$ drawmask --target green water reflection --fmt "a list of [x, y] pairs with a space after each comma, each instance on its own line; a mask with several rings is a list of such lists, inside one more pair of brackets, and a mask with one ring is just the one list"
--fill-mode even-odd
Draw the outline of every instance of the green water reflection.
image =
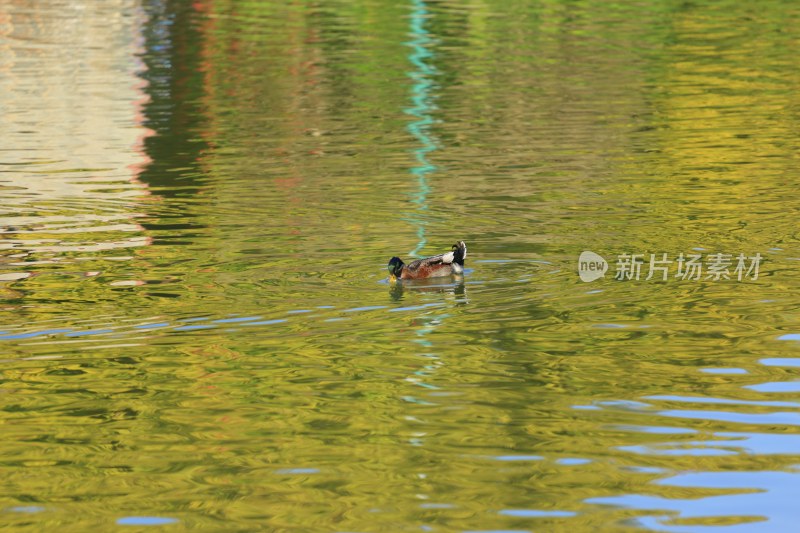
[[430, 129], [434, 122], [431, 113], [433, 109], [431, 91], [434, 84], [432, 78], [435, 72], [430, 65], [432, 40], [424, 25], [429, 15], [426, 3], [422, 0], [414, 1], [410, 19], [410, 33], [413, 38], [408, 44], [412, 50], [409, 59], [415, 70], [409, 74], [413, 81], [412, 88], [412, 106], [405, 111], [417, 119], [407, 125], [407, 129], [422, 145], [414, 151], [417, 163], [410, 171], [417, 178], [418, 190], [413, 197], [413, 202], [420, 213], [410, 220], [417, 226], [418, 244], [409, 254], [413, 257], [419, 257], [419, 253], [427, 244], [425, 236], [425, 221], [421, 216], [428, 208], [427, 197], [431, 190], [428, 181], [428, 175], [436, 170], [436, 166], [430, 163], [428, 155], [436, 149], [436, 144], [430, 133]]
[[[306, 2], [122, 0], [65, 4], [48, 0], [0, 5], [0, 348], [0, 470], [0, 524], [21, 531], [153, 526], [214, 531], [432, 531], [652, 529], [676, 531], [793, 529], [800, 439], [798, 278], [797, 183], [800, 8], [790, 3], [433, 1]], [[758, 280], [612, 280], [617, 254], [720, 253], [763, 256]], [[445, 252], [457, 238], [470, 244], [465, 280], [394, 286], [385, 282], [387, 258]], [[579, 281], [576, 259], [590, 249], [612, 262], [610, 275], [588, 284]]]

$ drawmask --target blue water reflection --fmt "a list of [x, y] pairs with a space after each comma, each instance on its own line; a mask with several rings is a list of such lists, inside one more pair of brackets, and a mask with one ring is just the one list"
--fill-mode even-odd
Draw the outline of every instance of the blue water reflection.
[[117, 520], [117, 525], [132, 526], [153, 526], [173, 524], [178, 522], [178, 520], [173, 518], [149, 516], [130, 516], [128, 517], [124, 517]]
[[751, 472], [695, 472], [675, 475], [655, 481], [655, 485], [662, 486], [722, 490], [727, 494], [701, 497], [675, 498], [641, 495], [628, 495], [588, 499], [587, 503], [616, 506], [625, 508], [660, 512], [637, 518], [636, 522], [642, 527], [665, 531], [718, 531], [720, 523], [713, 520], [717, 518], [724, 518], [725, 532], [792, 531], [796, 526], [797, 487], [800, 482], [800, 474], [790, 472], [755, 471]]

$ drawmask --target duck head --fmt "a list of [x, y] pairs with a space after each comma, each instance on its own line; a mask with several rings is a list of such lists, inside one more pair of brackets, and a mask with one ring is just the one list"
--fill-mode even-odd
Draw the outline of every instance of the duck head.
[[390, 274], [390, 279], [395, 280], [393, 279], [399, 278], [402, 272], [404, 265], [403, 261], [397, 257], [392, 257], [387, 266], [388, 270]]

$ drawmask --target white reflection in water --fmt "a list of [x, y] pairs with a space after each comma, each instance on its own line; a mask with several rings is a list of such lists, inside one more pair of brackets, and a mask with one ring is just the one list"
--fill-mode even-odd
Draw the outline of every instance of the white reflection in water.
[[13, 1], [4, 5], [0, 33], [0, 135], [0, 241], [0, 261], [19, 271], [35, 264], [57, 263], [75, 252], [93, 254], [117, 248], [141, 247], [151, 243], [136, 219], [142, 215], [138, 201], [148, 192], [137, 177], [150, 161], [143, 149], [145, 138], [152, 133], [144, 124], [142, 109], [147, 100], [144, 91], [146, 82], [137, 75], [145, 68], [139, 57], [143, 47], [142, 26], [146, 18], [137, 0], [111, 0], [102, 2], [68, 3], [45, 0], [34, 2]]

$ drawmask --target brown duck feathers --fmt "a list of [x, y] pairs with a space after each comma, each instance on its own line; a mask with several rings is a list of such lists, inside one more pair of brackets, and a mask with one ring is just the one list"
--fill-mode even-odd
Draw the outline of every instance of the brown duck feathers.
[[413, 279], [421, 279], [462, 274], [464, 269], [464, 260], [467, 255], [467, 248], [464, 241], [460, 241], [452, 246], [452, 251], [434, 256], [417, 260], [407, 265], [399, 257], [392, 257], [387, 267], [389, 271], [391, 280], [400, 279], [406, 280]]

